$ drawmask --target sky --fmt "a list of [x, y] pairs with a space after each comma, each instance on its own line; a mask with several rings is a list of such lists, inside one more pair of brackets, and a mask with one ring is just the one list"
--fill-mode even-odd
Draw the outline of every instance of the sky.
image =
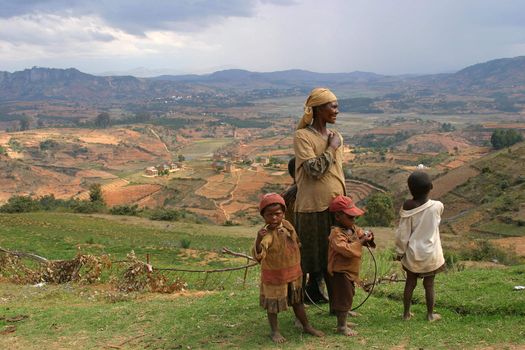
[[235, 68], [261, 72], [302, 69], [318, 72], [342, 72], [363, 71], [392, 75], [454, 72], [467, 66], [499, 58], [525, 55], [525, 1], [515, 0], [186, 0], [0, 0], [0, 71], [17, 71], [32, 67], [75, 68], [90, 74], [133, 72], [138, 76], [165, 74], [208, 73], [219, 70]]

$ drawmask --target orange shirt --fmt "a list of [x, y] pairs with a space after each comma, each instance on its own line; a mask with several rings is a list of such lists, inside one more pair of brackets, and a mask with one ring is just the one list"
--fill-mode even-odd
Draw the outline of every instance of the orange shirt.
[[299, 239], [292, 225], [288, 221], [283, 220], [281, 225], [275, 229], [268, 232], [263, 238], [260, 244], [262, 249], [258, 255], [255, 246], [252, 250], [255, 259], [261, 263], [261, 283], [266, 284], [277, 285], [286, 284], [293, 281], [302, 276], [302, 272], [300, 262], [300, 246]]
[[333, 226], [329, 237], [328, 260], [328, 265], [327, 270], [331, 275], [335, 272], [345, 273], [353, 282], [360, 283], [359, 274], [361, 263], [362, 249], [362, 245], [359, 239], [363, 234], [362, 229], [357, 227], [354, 230]]

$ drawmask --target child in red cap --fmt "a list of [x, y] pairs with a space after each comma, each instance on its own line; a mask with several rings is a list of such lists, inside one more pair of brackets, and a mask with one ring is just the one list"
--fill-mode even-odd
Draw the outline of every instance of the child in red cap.
[[332, 290], [332, 296], [330, 300], [330, 309], [335, 312], [337, 319], [337, 332], [347, 336], [353, 336], [358, 334], [354, 331], [347, 326], [347, 316], [352, 306], [353, 297], [355, 292], [355, 283], [359, 283], [359, 272], [361, 263], [362, 245], [368, 245], [375, 248], [372, 232], [365, 232], [355, 224], [355, 218], [364, 214], [364, 211], [355, 206], [351, 198], [340, 195], [333, 199], [329, 207], [330, 211], [335, 213], [336, 225], [332, 227], [329, 238], [328, 259], [328, 266], [329, 280]]
[[254, 256], [261, 264], [260, 305], [266, 309], [271, 330], [271, 339], [276, 343], [282, 343], [286, 340], [280, 333], [278, 326], [277, 314], [281, 311], [287, 310], [288, 306], [292, 307], [305, 332], [315, 336], [325, 335], [311, 326], [308, 321], [303, 304], [302, 275], [300, 260], [299, 239], [292, 225], [283, 218], [286, 207], [283, 197], [275, 193], [265, 194], [258, 207], [265, 222], [265, 226], [258, 231], [253, 252]]

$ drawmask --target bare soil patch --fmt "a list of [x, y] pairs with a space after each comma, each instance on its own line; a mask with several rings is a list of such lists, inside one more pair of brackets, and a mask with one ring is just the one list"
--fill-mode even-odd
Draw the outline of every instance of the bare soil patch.
[[140, 185], [130, 185], [123, 187], [112, 188], [108, 189], [104, 188], [103, 193], [104, 198], [109, 207], [111, 206], [136, 203], [158, 191], [163, 187], [159, 185], [149, 184], [142, 184]]
[[524, 257], [525, 257], [525, 236], [520, 236], [522, 237], [511, 237], [498, 239], [491, 241], [503, 248], [508, 250], [513, 251], [518, 255]]

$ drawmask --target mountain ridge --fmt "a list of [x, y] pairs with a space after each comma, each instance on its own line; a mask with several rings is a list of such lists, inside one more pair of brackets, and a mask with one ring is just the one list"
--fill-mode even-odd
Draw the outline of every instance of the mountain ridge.
[[433, 94], [448, 91], [455, 93], [474, 94], [490, 96], [502, 90], [517, 89], [525, 92], [525, 55], [512, 58], [502, 58], [472, 65], [453, 73], [412, 76], [401, 75], [397, 76], [384, 75], [368, 72], [357, 71], [346, 73], [320, 73], [297, 69], [269, 72], [256, 72], [240, 69], [227, 69], [208, 74], [163, 75], [150, 78], [137, 78], [129, 75], [119, 76], [100, 76], [84, 73], [75, 68], [64, 69], [36, 67], [11, 73], [0, 70], [0, 101], [53, 99], [64, 100], [89, 100], [153, 98], [191, 92], [196, 86], [217, 89], [236, 89], [240, 91], [263, 89], [275, 89], [282, 90], [300, 87], [307, 88], [322, 85], [330, 86], [335, 88], [339, 86], [361, 87], [383, 91], [390, 90], [431, 89]]

